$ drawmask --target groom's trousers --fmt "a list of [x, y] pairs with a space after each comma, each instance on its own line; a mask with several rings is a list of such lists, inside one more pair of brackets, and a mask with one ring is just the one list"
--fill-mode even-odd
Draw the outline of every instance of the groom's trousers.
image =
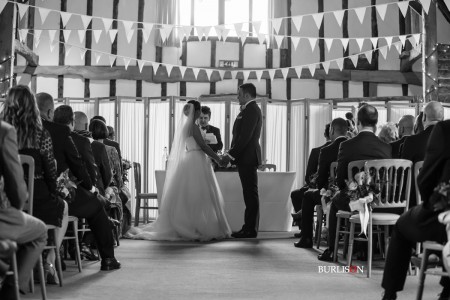
[[253, 232], [258, 232], [259, 224], [259, 201], [258, 186], [257, 165], [252, 165], [238, 164], [238, 171], [242, 186], [245, 206], [246, 206], [244, 218], [244, 224], [243, 229]]

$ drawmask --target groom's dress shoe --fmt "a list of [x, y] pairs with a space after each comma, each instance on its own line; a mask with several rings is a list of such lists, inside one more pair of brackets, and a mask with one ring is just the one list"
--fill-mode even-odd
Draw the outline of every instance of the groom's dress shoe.
[[294, 246], [298, 248], [312, 248], [313, 244], [313, 243], [311, 238], [301, 237], [299, 241], [294, 243]]
[[257, 237], [257, 233], [255, 232], [244, 230], [240, 230], [242, 231], [232, 233], [231, 236], [235, 238], [255, 238]]
[[114, 258], [106, 258], [101, 261], [101, 270], [104, 271], [108, 271], [118, 269], [122, 268], [121, 267], [121, 265], [119, 261], [118, 261]]
[[329, 248], [325, 250], [322, 254], [318, 255], [318, 259], [321, 261], [325, 261], [330, 262], [333, 260], [333, 250], [332, 252]]

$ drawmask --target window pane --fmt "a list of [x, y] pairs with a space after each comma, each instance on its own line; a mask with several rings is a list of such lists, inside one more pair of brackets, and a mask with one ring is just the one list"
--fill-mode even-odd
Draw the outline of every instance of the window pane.
[[[236, 36], [236, 32], [234, 29], [234, 23], [249, 22], [249, 0], [225, 0], [225, 18], [224, 22], [228, 25], [227, 28], [231, 29], [229, 36]], [[244, 23], [241, 31], [249, 32], [249, 23]]]
[[218, 0], [195, 0], [194, 11], [194, 25], [201, 26], [214, 26], [218, 24]]
[[180, 21], [180, 25], [190, 25], [191, 19], [191, 0], [183, 0], [179, 2], [180, 8], [179, 6]]
[[268, 22], [266, 21], [269, 17], [269, 0], [253, 0], [252, 15], [252, 21], [265, 21], [261, 23], [260, 33], [267, 34], [269, 33], [268, 26]]

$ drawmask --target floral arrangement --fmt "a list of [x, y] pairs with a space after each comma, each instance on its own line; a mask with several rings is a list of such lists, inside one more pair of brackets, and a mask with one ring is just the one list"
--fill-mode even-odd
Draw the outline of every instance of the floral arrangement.
[[329, 203], [331, 203], [331, 199], [339, 192], [339, 188], [336, 186], [334, 181], [330, 178], [329, 179], [328, 189], [322, 188], [320, 191], [322, 206], [322, 207], [326, 214], [328, 211]]
[[311, 175], [310, 175], [309, 179], [309, 183], [308, 184], [309, 188], [314, 189], [318, 188], [317, 187], [318, 172], [316, 172]]
[[437, 212], [450, 210], [450, 180], [448, 183], [442, 182], [438, 184], [435, 188], [430, 198], [430, 203], [433, 203], [433, 207], [434, 211], [438, 211]]
[[69, 169], [66, 169], [65, 171], [61, 173], [59, 177], [57, 179], [57, 190], [58, 196], [64, 200], [69, 203], [73, 201], [75, 199], [75, 195], [77, 186], [70, 178], [69, 173]]
[[126, 159], [122, 159], [122, 174], [123, 182], [128, 182], [128, 170], [131, 169], [132, 165], [130, 161]]

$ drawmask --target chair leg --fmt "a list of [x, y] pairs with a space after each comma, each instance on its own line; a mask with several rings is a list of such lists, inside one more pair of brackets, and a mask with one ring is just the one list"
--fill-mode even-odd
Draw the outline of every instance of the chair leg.
[[136, 201], [135, 206], [136, 204], [135, 211], [135, 216], [134, 225], [136, 228], [139, 224], [139, 220], [140, 206], [140, 198], [138, 197], [136, 197]]
[[40, 279], [40, 283], [42, 299], [45, 300], [47, 299], [46, 288], [46, 280], [44, 272], [43, 262], [42, 255], [40, 255], [39, 258], [38, 263], [39, 275]]
[[423, 256], [419, 273], [419, 280], [417, 296], [416, 295], [416, 300], [421, 300], [422, 298], [424, 287], [424, 285], [426, 274], [425, 272], [428, 264], [428, 249], [424, 248], [423, 251]]
[[351, 223], [350, 228], [349, 245], [347, 261], [347, 265], [350, 266], [351, 266], [352, 260], [353, 249], [354, 237], [355, 227], [355, 223]]
[[317, 210], [317, 215], [316, 234], [316, 248], [319, 249], [321, 240], [321, 236], [323, 219], [323, 209], [318, 207]]
[[334, 246], [333, 261], [336, 262], [338, 261], [338, 248], [339, 236], [341, 223], [341, 219], [338, 215], [337, 220], [337, 222], [336, 233]]
[[[379, 232], [377, 234], [377, 245], [380, 252], [383, 258], [385, 258], [386, 253], [385, 252], [382, 246], [381, 240], [382, 236], [382, 234], [383, 233]], [[379, 227], [377, 225], [377, 231], [379, 231]]]
[[[345, 232], [344, 237], [343, 255], [343, 257], [345, 257], [346, 258], [348, 253], [349, 239], [349, 234]], [[348, 233], [350, 229], [349, 224], [349, 219], [345, 219], [344, 222], [345, 229]]]
[[79, 272], [82, 272], [81, 256], [79, 244], [78, 231], [78, 220], [75, 220], [73, 223], [73, 229], [75, 240], [75, 251], [77, 263], [78, 268]]
[[54, 239], [55, 247], [54, 249], [55, 253], [55, 263], [58, 276], [59, 280], [59, 284], [61, 288], [63, 285], [63, 276], [62, 272], [61, 259], [60, 254], [59, 247], [57, 247], [57, 235], [56, 230], [53, 230]]
[[373, 240], [373, 234], [372, 236], [373, 228], [371, 223], [369, 219], [368, 230], [368, 259], [367, 257], [368, 263], [368, 269], [367, 278], [370, 278], [371, 276], [372, 265], [373, 247], [372, 248]]
[[19, 287], [18, 271], [17, 262], [16, 253], [13, 253], [11, 259], [12, 268], [13, 274], [13, 278], [15, 290], [15, 295], [17, 300], [21, 299], [20, 298]]

